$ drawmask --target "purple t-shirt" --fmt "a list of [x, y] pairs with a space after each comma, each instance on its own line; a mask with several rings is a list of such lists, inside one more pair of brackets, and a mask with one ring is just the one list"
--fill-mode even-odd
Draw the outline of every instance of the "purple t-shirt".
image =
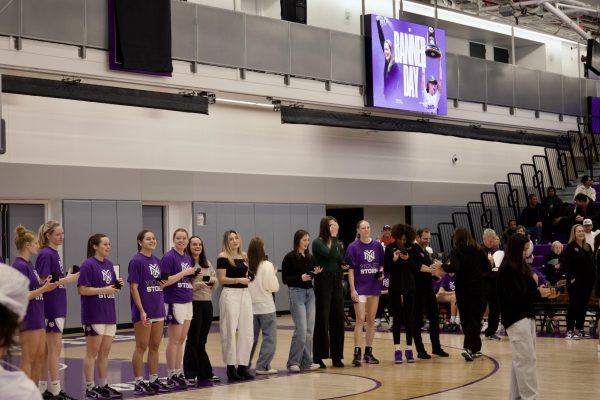
[[[116, 324], [116, 306], [114, 294], [100, 294], [89, 296], [81, 296], [81, 321], [82, 325], [93, 324]], [[81, 264], [80, 269], [80, 274], [77, 285], [98, 288], [102, 288], [110, 285], [114, 285], [116, 278], [113, 263], [107, 259], [100, 261], [94, 257], [90, 257]]]
[[[138, 252], [130, 261], [128, 269], [128, 283], [138, 283], [138, 291], [143, 308], [149, 319], [164, 318], [165, 315], [163, 291], [157, 279], [161, 275], [160, 261], [156, 256], [152, 255], [148, 257]], [[131, 296], [132, 322], [140, 321], [140, 313]]]
[[[42, 294], [29, 301], [26, 315], [21, 326], [21, 330], [33, 330], [42, 329], [45, 327], [44, 312], [44, 297]], [[19, 257], [14, 260], [13, 267], [15, 268], [29, 278], [30, 282], [29, 287], [29, 291], [37, 290], [40, 286], [40, 279], [31, 262]]]
[[368, 244], [363, 243], [357, 239], [350, 244], [346, 252], [346, 257], [349, 261], [350, 266], [354, 273], [354, 286], [359, 295], [377, 296], [381, 295], [382, 282], [375, 277], [377, 273], [383, 265], [384, 251], [379, 241], [373, 240]]
[[[192, 302], [193, 298], [193, 293], [192, 276], [185, 276], [179, 281], [163, 288], [164, 296], [164, 302], [168, 304], [179, 304]], [[186, 254], [181, 255], [172, 249], [166, 253], [165, 253], [161, 261], [161, 271], [169, 273], [169, 276], [174, 275], [193, 266], [193, 262], [190, 256]]]
[[[40, 277], [44, 278], [54, 273], [59, 279], [65, 276], [63, 269], [62, 262], [57, 251], [50, 247], [43, 247], [39, 252], [36, 261], [35, 268]], [[49, 320], [56, 318], [65, 318], [67, 314], [67, 297], [65, 285], [61, 285], [54, 290], [45, 293], [44, 300], [45, 318]]]
[[454, 292], [455, 288], [456, 274], [452, 276], [448, 273], [444, 275], [440, 281], [440, 283], [439, 287], [443, 287], [446, 292]]

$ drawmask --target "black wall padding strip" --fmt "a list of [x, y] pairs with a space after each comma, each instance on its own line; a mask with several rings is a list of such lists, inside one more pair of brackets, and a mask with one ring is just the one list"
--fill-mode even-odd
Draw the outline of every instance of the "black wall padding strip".
[[482, 127], [477, 128], [434, 122], [425, 122], [384, 117], [362, 115], [350, 113], [337, 112], [281, 106], [281, 117], [282, 123], [314, 125], [383, 131], [395, 131], [420, 132], [480, 140], [500, 142], [514, 144], [548, 147], [554, 147], [558, 144], [561, 149], [568, 149], [568, 145], [564, 141], [563, 135], [547, 135], [528, 133], [523, 133]]
[[204, 114], [208, 114], [208, 99], [200, 96], [186, 97], [178, 94], [164, 93], [81, 83], [66, 83], [62, 81], [5, 75], [2, 75], [2, 92], [8, 93], [75, 100], [139, 107]]

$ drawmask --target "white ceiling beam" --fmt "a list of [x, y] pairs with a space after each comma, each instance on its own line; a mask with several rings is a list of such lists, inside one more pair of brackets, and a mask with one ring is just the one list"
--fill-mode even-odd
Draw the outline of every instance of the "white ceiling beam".
[[547, 3], [543, 3], [543, 7], [558, 18], [570, 28], [574, 31], [580, 36], [586, 40], [591, 38], [591, 35], [579, 27], [571, 18], [566, 15], [560, 10], [552, 5], [546, 2]]

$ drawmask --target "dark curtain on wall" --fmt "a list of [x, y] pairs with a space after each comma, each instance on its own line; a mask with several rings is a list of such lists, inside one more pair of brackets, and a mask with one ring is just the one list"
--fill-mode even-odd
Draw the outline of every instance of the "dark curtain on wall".
[[114, 0], [116, 25], [116, 59], [127, 69], [154, 72], [172, 72], [173, 68], [171, 56], [171, 21], [170, 0]]

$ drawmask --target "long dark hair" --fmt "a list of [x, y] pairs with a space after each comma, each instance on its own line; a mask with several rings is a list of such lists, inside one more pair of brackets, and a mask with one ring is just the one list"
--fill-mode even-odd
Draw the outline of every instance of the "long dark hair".
[[331, 239], [331, 234], [330, 230], [329, 225], [331, 221], [335, 221], [337, 224], [337, 220], [333, 217], [331, 216], [327, 216], [325, 217], [324, 217], [320, 220], [319, 237], [321, 239], [326, 243], [329, 243]]
[[479, 246], [475, 240], [472, 236], [469, 230], [464, 227], [459, 227], [454, 231], [453, 240], [454, 247], [458, 247], [463, 246], [474, 248], [478, 248]]
[[[185, 252], [191, 257], [193, 261], [198, 263], [202, 268], [208, 268], [209, 266], [207, 258], [205, 253], [204, 242], [199, 236], [195, 235], [194, 235], [189, 238], [189, 239], [187, 247], [186, 246]], [[191, 249], [191, 245], [192, 239], [199, 239], [202, 245], [202, 250], [198, 257], [198, 260], [194, 259], [194, 257], [192, 254]]]
[[523, 257], [523, 253], [526, 245], [530, 241], [524, 235], [518, 234], [513, 234], [509, 239], [506, 248], [504, 257], [502, 262], [501, 267], [509, 267], [514, 269], [524, 275], [531, 275], [531, 270], [529, 266], [525, 261]]
[[396, 242], [404, 236], [406, 240], [405, 246], [410, 246], [414, 241], [416, 236], [416, 232], [414, 228], [407, 224], [394, 224], [391, 229], [391, 235]]
[[94, 246], [98, 246], [101, 242], [102, 238], [107, 237], [109, 236], [100, 233], [96, 233], [88, 239], [87, 248], [87, 256], [88, 258], [94, 256], [96, 251], [95, 252]]
[[262, 239], [258, 237], [254, 237], [256, 238], [252, 238], [249, 244], [247, 254], [248, 258], [249, 270], [256, 274], [259, 266], [261, 262], [267, 260], [264, 248], [264, 243]]
[[[308, 231], [301, 229], [295, 232], [293, 240], [293, 247], [294, 251], [296, 254], [300, 254], [299, 247], [300, 249], [300, 242], [303, 237], [307, 235], [310, 237], [310, 235]], [[305, 257], [310, 257], [310, 253], [309, 248], [307, 248], [304, 254]]]
[[3, 305], [0, 304], [0, 319], [2, 322], [0, 325], [0, 349], [5, 350], [7, 354], [10, 354], [10, 350], [16, 343], [16, 334], [20, 326], [19, 316], [13, 312]]

